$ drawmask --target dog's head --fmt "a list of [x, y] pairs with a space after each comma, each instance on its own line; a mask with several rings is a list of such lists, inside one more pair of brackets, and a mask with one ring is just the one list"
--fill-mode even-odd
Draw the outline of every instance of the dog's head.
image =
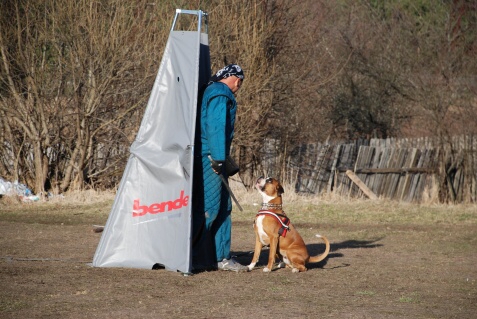
[[263, 198], [263, 202], [266, 203], [270, 202], [273, 199], [281, 196], [284, 192], [284, 190], [282, 186], [278, 180], [274, 178], [269, 177], [269, 178], [260, 177], [257, 181], [255, 186], [256, 188], [262, 196]]

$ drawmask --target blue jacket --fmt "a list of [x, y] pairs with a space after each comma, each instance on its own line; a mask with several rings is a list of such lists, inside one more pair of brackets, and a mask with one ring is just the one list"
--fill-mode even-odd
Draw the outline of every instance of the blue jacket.
[[234, 128], [237, 104], [234, 95], [226, 84], [219, 82], [214, 82], [206, 88], [203, 95], [201, 109], [201, 132], [202, 156], [210, 155], [215, 161], [224, 161], [226, 156], [230, 154], [230, 149], [234, 134]]

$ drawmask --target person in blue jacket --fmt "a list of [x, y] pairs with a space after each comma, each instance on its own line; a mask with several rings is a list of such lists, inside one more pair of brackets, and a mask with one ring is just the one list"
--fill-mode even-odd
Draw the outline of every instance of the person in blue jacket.
[[203, 93], [197, 118], [194, 153], [193, 202], [193, 240], [192, 257], [194, 270], [212, 269], [239, 271], [248, 271], [247, 267], [242, 265], [232, 258], [230, 250], [231, 242], [231, 214], [232, 206], [230, 195], [222, 182], [221, 175], [228, 178], [224, 163], [230, 152], [231, 145], [234, 135], [234, 129], [237, 106], [235, 95], [240, 88], [244, 79], [244, 73], [240, 66], [234, 64], [230, 64], [221, 69], [214, 75]]

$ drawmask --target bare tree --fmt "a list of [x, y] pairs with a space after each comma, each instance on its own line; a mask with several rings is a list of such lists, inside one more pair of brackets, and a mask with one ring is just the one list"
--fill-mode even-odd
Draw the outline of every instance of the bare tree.
[[123, 166], [126, 153], [123, 142], [131, 143], [142, 114], [140, 107], [144, 106], [156, 71], [170, 23], [162, 18], [164, 9], [173, 12], [171, 7], [151, 5], [148, 0], [130, 4], [114, 0], [97, 2], [49, 0], [45, 1], [22, 1], [2, 3], [2, 11], [10, 14], [3, 15], [0, 38], [2, 86], [0, 108], [5, 135], [9, 158], [3, 164], [17, 163], [11, 173], [13, 177], [20, 177], [38, 193], [43, 192], [46, 184], [51, 183], [53, 188], [60, 192], [72, 187], [81, 188], [85, 178], [91, 180], [106, 172]]
[[476, 43], [477, 10], [474, 2], [469, 0], [447, 2], [399, 0], [386, 2], [373, 1], [269, 0], [207, 0], [188, 1], [140, 0], [133, 3], [116, 0], [93, 1], [43, 0], [0, 1], [0, 165], [0, 176], [25, 182], [38, 193], [48, 189], [58, 192], [88, 186], [110, 188], [118, 183], [127, 160], [129, 147], [137, 132], [170, 29], [171, 18], [176, 8], [201, 9], [209, 13], [210, 46], [213, 71], [231, 62], [241, 64], [247, 73], [244, 85], [237, 98], [239, 104], [234, 150], [242, 169], [241, 175], [246, 185], [251, 185], [255, 176], [263, 173], [262, 160], [264, 145], [274, 145], [274, 173], [279, 177], [286, 176], [287, 161], [300, 143], [322, 142], [328, 139], [352, 139], [358, 137], [436, 135], [444, 137], [464, 133], [475, 133]]
[[273, 58], [269, 57], [270, 43], [274, 33], [274, 20], [268, 16], [268, 4], [273, 1], [254, 0], [248, 1], [230, 0], [220, 0], [209, 3], [208, 10], [211, 23], [210, 32], [210, 46], [212, 61], [212, 69], [216, 70], [229, 63], [238, 63], [245, 69], [245, 79], [243, 87], [237, 97], [239, 105], [237, 113], [236, 131], [234, 142], [235, 155], [238, 159], [242, 170], [241, 176], [246, 185], [251, 185], [255, 176], [260, 170], [259, 164], [260, 152], [267, 131], [266, 122], [272, 106], [274, 94], [273, 83], [276, 79], [276, 66]]

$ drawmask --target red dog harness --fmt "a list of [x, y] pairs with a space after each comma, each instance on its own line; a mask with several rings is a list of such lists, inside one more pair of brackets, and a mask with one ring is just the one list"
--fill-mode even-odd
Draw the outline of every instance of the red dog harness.
[[278, 232], [279, 236], [285, 237], [287, 232], [289, 229], [290, 220], [287, 216], [282, 214], [278, 214], [265, 210], [260, 210], [257, 214], [256, 216], [265, 215], [269, 215], [274, 217], [282, 226], [279, 230]]

